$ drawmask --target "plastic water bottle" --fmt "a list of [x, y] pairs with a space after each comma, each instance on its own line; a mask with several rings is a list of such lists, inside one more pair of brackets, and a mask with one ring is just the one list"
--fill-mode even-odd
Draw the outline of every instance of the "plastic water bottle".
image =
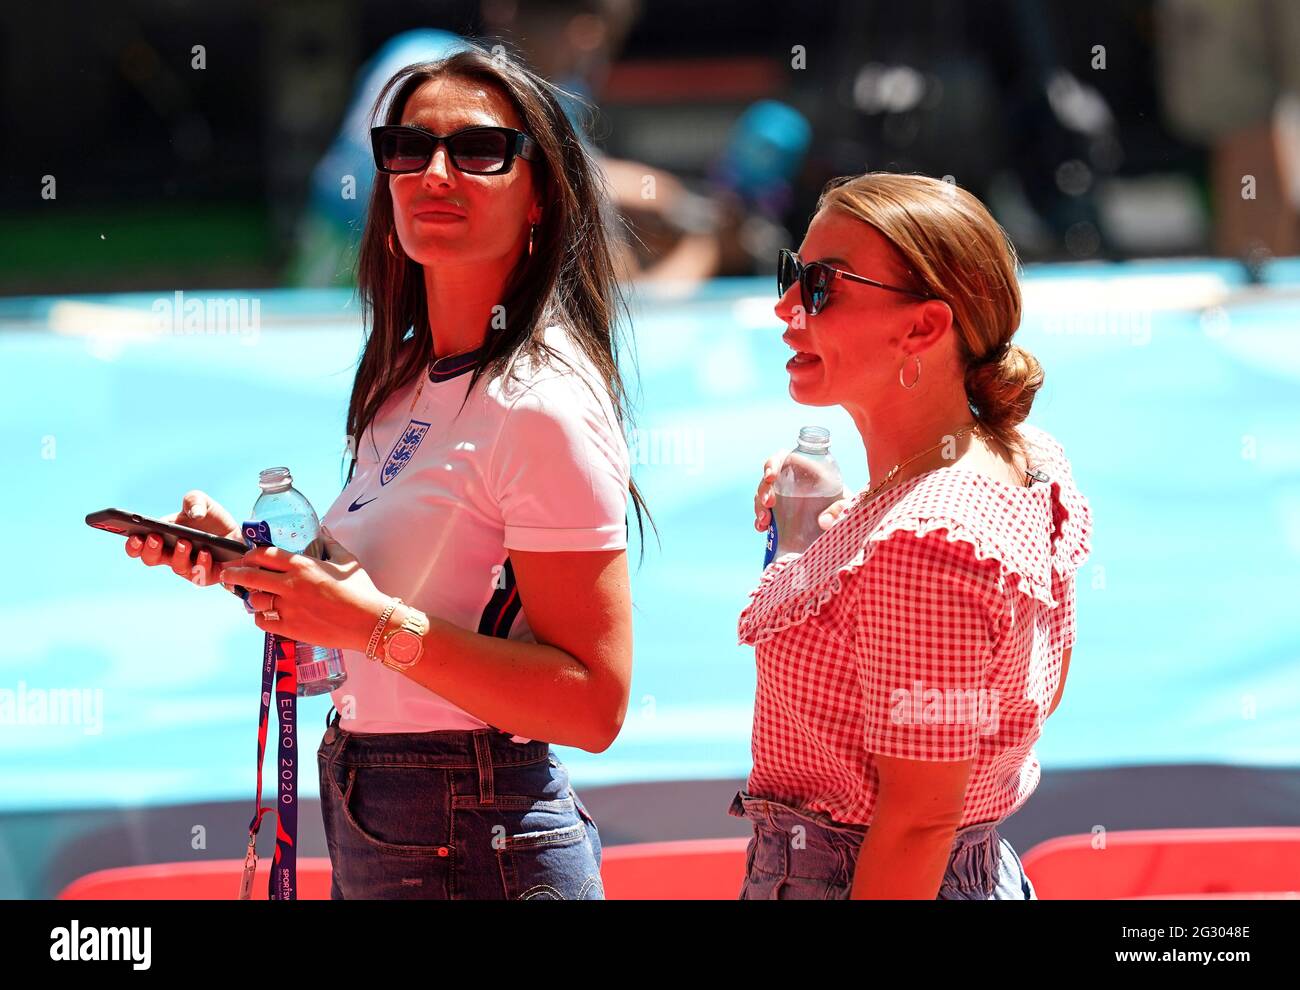
[[838, 465], [829, 453], [830, 431], [822, 427], [807, 426], [800, 428], [797, 445], [784, 459], [775, 483], [775, 498], [767, 537], [764, 568], [783, 553], [803, 553], [823, 532], [817, 518], [828, 507], [843, 496], [843, 483]]
[[[262, 493], [253, 506], [251, 520], [265, 522], [270, 530], [272, 544], [289, 551], [320, 556], [318, 540], [320, 525], [317, 515], [307, 498], [292, 486], [292, 477], [287, 467], [272, 467], [260, 472], [259, 483]], [[347, 680], [341, 650], [295, 642], [298, 696], [314, 696], [332, 691]]]

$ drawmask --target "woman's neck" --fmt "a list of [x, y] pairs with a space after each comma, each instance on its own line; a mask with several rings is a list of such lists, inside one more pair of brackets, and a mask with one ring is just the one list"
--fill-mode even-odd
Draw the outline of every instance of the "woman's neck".
[[846, 406], [857, 427], [867, 454], [871, 485], [879, 485], [895, 466], [930, 448], [934, 448], [902, 466], [894, 480], [898, 482], [952, 462], [968, 448], [973, 438], [969, 432], [958, 438], [949, 446], [941, 444], [946, 436], [952, 436], [975, 422], [969, 407], [964, 401], [924, 409], [916, 408], [905, 411], [896, 407], [888, 410]]
[[433, 339], [433, 354], [439, 358], [472, 350], [483, 344], [494, 316], [498, 315], [505, 281], [505, 270], [498, 272], [483, 263], [470, 266], [437, 265], [424, 267], [424, 281], [429, 324]]

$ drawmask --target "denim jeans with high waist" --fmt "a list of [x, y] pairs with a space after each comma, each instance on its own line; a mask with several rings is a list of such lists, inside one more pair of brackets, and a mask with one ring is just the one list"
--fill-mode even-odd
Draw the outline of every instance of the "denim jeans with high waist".
[[[739, 897], [743, 900], [768, 899], [849, 899], [858, 856], [868, 826], [838, 823], [823, 813], [803, 810], [738, 791], [727, 814], [749, 819], [755, 832], [747, 848], [745, 877]], [[968, 825], [958, 830], [937, 898], [947, 900], [1038, 899], [1013, 847], [996, 832], [996, 821]]]
[[602, 899], [601, 846], [597, 826], [571, 785], [567, 771], [545, 742], [514, 743], [506, 733], [491, 728], [383, 734], [346, 732], [334, 711], [318, 750], [322, 814], [332, 868], [331, 899]]

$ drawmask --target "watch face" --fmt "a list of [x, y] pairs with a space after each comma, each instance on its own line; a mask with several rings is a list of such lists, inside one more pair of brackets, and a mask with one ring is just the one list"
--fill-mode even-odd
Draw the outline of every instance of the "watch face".
[[387, 653], [390, 659], [400, 664], [411, 663], [419, 656], [421, 645], [420, 637], [407, 630], [399, 630], [392, 635], [387, 644]]

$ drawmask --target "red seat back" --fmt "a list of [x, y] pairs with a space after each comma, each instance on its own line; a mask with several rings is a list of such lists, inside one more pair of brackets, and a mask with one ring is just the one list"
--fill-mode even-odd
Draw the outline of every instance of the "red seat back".
[[[59, 899], [82, 900], [96, 899], [115, 900], [214, 900], [237, 898], [244, 861], [231, 859], [165, 863], [107, 869], [88, 874], [71, 883], [58, 894]], [[328, 899], [331, 879], [330, 860], [324, 857], [305, 857], [297, 860], [298, 899]], [[253, 899], [265, 900], [267, 896], [271, 861], [269, 857], [259, 860], [252, 892]]]
[[[1059, 837], [1037, 844], [1021, 857], [1040, 899], [1102, 899], [1177, 896], [1243, 896], [1300, 892], [1300, 828], [1225, 828], [1106, 832], [1104, 848], [1089, 835]], [[737, 899], [742, 884], [747, 837], [617, 845], [602, 850], [602, 875], [607, 899]], [[58, 895], [60, 899], [235, 899], [243, 866], [240, 860], [206, 860], [100, 870], [74, 881]], [[328, 858], [308, 857], [298, 860], [298, 898], [328, 900], [331, 874]], [[252, 896], [266, 898], [270, 860], [260, 860]]]
[[1041, 899], [1111, 899], [1189, 895], [1210, 896], [1277, 894], [1300, 891], [1300, 827], [1226, 828], [1113, 831], [1097, 837], [1087, 834], [1054, 838], [1035, 845], [1022, 856], [1023, 865]]
[[746, 850], [749, 838], [741, 837], [632, 844], [606, 847], [602, 853], [602, 877], [607, 899], [736, 900], [744, 881]]
[[[743, 879], [747, 838], [633, 844], [607, 847], [602, 851], [602, 878], [608, 899], [737, 899]], [[100, 870], [80, 878], [61, 891], [58, 899], [234, 899], [237, 895], [242, 869], [241, 860], [207, 860], [156, 864]], [[298, 899], [328, 899], [332, 875], [328, 858], [308, 857], [298, 859]], [[270, 860], [259, 861], [252, 897], [266, 900]]]

